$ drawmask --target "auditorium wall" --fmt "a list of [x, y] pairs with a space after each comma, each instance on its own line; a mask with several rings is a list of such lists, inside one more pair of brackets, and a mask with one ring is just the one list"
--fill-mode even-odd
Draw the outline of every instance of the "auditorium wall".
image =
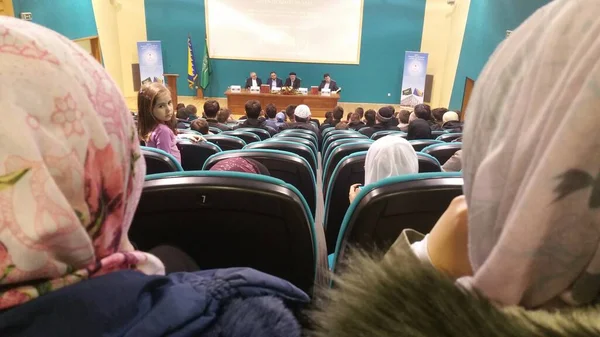
[[56, 31], [71, 39], [76, 39], [98, 35], [92, 4], [91, 0], [13, 0], [14, 14], [18, 18], [21, 12], [31, 12], [33, 17], [32, 21]]
[[[318, 85], [322, 79], [322, 74], [328, 71], [343, 89], [342, 101], [351, 102], [396, 103], [400, 101], [400, 90], [402, 78], [404, 51], [420, 51], [425, 7], [425, 1], [405, 0], [364, 0], [360, 65], [339, 65], [252, 61], [212, 60], [213, 73], [210, 85], [205, 95], [212, 97], [221, 97], [229, 85], [242, 84], [250, 71], [256, 71], [259, 76], [264, 79], [268, 76], [270, 71], [276, 71], [281, 78], [285, 78], [290, 71], [296, 71], [303, 81], [303, 86]], [[191, 34], [198, 66], [200, 65], [204, 49], [205, 23], [204, 17], [205, 9], [203, 0], [145, 0], [145, 13], [148, 40], [160, 40], [162, 43], [165, 73], [179, 73], [178, 87], [180, 96], [191, 96], [196, 94], [187, 86], [187, 58], [186, 51], [187, 35]], [[343, 14], [339, 17], [331, 18], [331, 30], [323, 34], [335, 34], [335, 21], [344, 19]]]
[[547, 0], [507, 0], [495, 1], [472, 1], [470, 8], [459, 61], [451, 97], [450, 108], [455, 109], [461, 109], [465, 81], [465, 77], [476, 79], [489, 58], [496, 48], [506, 37], [506, 30], [516, 29], [522, 22], [539, 8], [551, 1]]
[[433, 107], [447, 107], [449, 103], [455, 78], [457, 68], [467, 20], [469, 8], [471, 0], [462, 0], [458, 1], [452, 6], [447, 3], [447, 0], [427, 0], [426, 4], [421, 51], [429, 54], [428, 66], [427, 73], [434, 76], [432, 91], [432, 95], [430, 103]]

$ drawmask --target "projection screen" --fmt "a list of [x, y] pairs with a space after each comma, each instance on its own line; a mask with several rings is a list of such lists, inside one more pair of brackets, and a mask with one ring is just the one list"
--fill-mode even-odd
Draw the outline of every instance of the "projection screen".
[[359, 64], [363, 9], [363, 0], [205, 0], [206, 23], [210, 57], [220, 59], [257, 60], [315, 63]]

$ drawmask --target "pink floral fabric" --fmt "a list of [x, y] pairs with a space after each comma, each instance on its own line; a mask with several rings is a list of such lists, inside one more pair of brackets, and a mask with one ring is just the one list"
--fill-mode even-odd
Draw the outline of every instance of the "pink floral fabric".
[[21, 304], [51, 291], [92, 277], [123, 269], [136, 269], [148, 274], [164, 274], [164, 266], [156, 257], [133, 249], [127, 235], [140, 194], [145, 173], [145, 164], [141, 158], [133, 121], [120, 92], [102, 67], [83, 50], [67, 39], [40, 26], [10, 17], [0, 17], [0, 99], [3, 113], [0, 134], [0, 310]]

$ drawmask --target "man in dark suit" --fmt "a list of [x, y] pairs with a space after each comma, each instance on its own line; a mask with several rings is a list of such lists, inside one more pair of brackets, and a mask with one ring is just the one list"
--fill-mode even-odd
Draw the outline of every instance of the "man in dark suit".
[[328, 72], [324, 74], [324, 79], [319, 86], [319, 93], [322, 89], [326, 88], [327, 90], [327, 88], [331, 90], [331, 92], [337, 91], [339, 88], [334, 80], [332, 80]]
[[260, 87], [262, 83], [262, 79], [258, 78], [255, 72], [252, 72], [251, 71], [249, 79], [248, 77], [245, 84], [245, 88], [247, 89], [253, 86], [255, 86]]
[[274, 72], [272, 72], [270, 73], [270, 77], [267, 81], [266, 84], [268, 84], [270, 88], [276, 87], [281, 88], [283, 85], [283, 81], [276, 76], [278, 75]]
[[295, 90], [296, 89], [300, 88], [301, 82], [302, 81], [298, 78], [297, 77], [295, 72], [291, 72], [285, 82], [284, 86], [288, 87], [292, 86]]

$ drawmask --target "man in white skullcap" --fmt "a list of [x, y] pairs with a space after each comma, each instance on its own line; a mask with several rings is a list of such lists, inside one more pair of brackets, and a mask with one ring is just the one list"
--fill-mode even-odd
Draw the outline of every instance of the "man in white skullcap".
[[307, 105], [301, 104], [303, 105], [298, 105], [294, 111], [295, 122], [288, 125], [288, 129], [304, 129], [314, 131], [316, 135], [319, 135], [318, 128], [314, 124], [310, 123], [311, 113], [310, 109]]

